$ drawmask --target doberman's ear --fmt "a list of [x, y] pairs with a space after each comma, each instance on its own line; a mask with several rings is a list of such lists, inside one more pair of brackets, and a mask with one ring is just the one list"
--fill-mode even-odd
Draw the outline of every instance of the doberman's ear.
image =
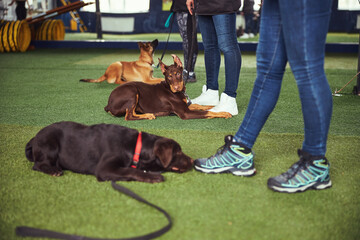
[[151, 44], [153, 47], [157, 47], [158, 45], [158, 39], [156, 39], [152, 41]]
[[165, 138], [161, 138], [155, 142], [154, 151], [155, 156], [159, 159], [161, 163], [164, 168], [165, 169], [169, 166], [172, 160], [173, 150], [173, 142], [169, 139]]
[[173, 59], [175, 64], [180, 67], [183, 67], [181, 60], [174, 54], [172, 54]]
[[162, 59], [158, 59], [159, 61], [160, 67], [163, 74], [164, 74], [167, 69], [167, 66], [160, 60]]

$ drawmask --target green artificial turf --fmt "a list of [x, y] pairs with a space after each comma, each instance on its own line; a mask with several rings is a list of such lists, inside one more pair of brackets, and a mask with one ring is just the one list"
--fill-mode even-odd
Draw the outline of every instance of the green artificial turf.
[[[128, 34], [124, 35], [118, 34], [102, 34], [103, 39], [108, 40], [129, 40], [152, 41], [154, 38], [154, 34], [150, 33], [144, 34]], [[353, 33], [328, 33], [327, 38], [327, 43], [340, 43], [338, 42], [347, 43], [359, 43], [359, 34]], [[74, 40], [72, 41], [81, 40], [97, 40], [97, 33], [66, 33], [65, 40]], [[170, 35], [170, 41], [182, 41], [180, 34], [176, 32], [172, 32]], [[155, 35], [159, 41], [166, 41], [168, 38], [168, 33], [159, 33]], [[258, 35], [253, 38], [245, 39], [238, 38], [238, 41], [243, 42], [247, 42], [258, 41]], [[198, 41], [202, 41], [201, 33], [198, 33]]]
[[[16, 226], [25, 225], [92, 237], [113, 238], [131, 237], [148, 233], [166, 225], [166, 219], [155, 210], [113, 190], [109, 182], [98, 182], [95, 177], [77, 174], [67, 171], [60, 177], [53, 177], [31, 170], [32, 164], [24, 156], [25, 144], [43, 127], [57, 121], [70, 120], [86, 124], [113, 123], [172, 138], [180, 143], [185, 153], [194, 158], [206, 157], [214, 153], [223, 143], [224, 135], [235, 133], [245, 113], [256, 74], [254, 53], [244, 53], [237, 100], [239, 107], [239, 115], [229, 119], [182, 120], [175, 116], [161, 117], [154, 120], [133, 121], [127, 122], [122, 118], [112, 117], [103, 110], [110, 93], [116, 86], [105, 83], [96, 84], [78, 82], [82, 78], [98, 78], [110, 63], [119, 60], [133, 60], [138, 58], [138, 51], [118, 49], [38, 49], [22, 53], [0, 54], [0, 227], [1, 239], [17, 239], [14, 232]], [[266, 187], [267, 179], [284, 171], [297, 160], [296, 149], [301, 147], [303, 136], [303, 124], [300, 103], [294, 78], [287, 67], [278, 104], [267, 122], [254, 147], [257, 173], [253, 178], [237, 177], [230, 174], [206, 175], [193, 170], [183, 174], [165, 173], [166, 182], [156, 184], [134, 182], [118, 182], [168, 211], [174, 222], [173, 229], [159, 239], [360, 239], [360, 162], [359, 158], [360, 140], [360, 97], [351, 94], [355, 81], [342, 91], [342, 96], [333, 98], [334, 108], [328, 143], [327, 157], [331, 164], [331, 177], [334, 187], [321, 191], [309, 191], [298, 194], [283, 194], [273, 192]], [[356, 54], [327, 54], [325, 66], [330, 85], [333, 92], [343, 86], [356, 74], [357, 58]], [[198, 96], [205, 81], [203, 54], [201, 51], [196, 67], [198, 82], [187, 85], [187, 91], [191, 98]], [[220, 90], [224, 89], [224, 69], [222, 63], [220, 75]], [[169, 51], [163, 61], [169, 65], [172, 60]], [[161, 76], [160, 69], [155, 69], [155, 76]], [[160, 57], [161, 52], [157, 51], [155, 58]], [[170, 52], [182, 55], [180, 51]]]

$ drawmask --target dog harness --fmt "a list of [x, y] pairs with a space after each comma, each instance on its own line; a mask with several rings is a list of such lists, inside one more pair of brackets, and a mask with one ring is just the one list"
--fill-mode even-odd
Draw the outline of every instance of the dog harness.
[[137, 168], [142, 147], [142, 133], [141, 130], [138, 134], [137, 141], [134, 154], [133, 157], [133, 159], [131, 167], [133, 168]]

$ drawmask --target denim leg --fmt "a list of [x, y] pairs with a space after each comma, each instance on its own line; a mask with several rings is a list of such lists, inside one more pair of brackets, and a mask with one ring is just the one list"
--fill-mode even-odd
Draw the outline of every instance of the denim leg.
[[246, 14], [245, 17], [245, 33], [251, 34], [249, 33], [251, 33], [255, 34], [254, 23], [254, 19], [253, 21], [254, 15], [253, 13], [249, 13], [251, 14]]
[[237, 40], [235, 22], [236, 24], [236, 14], [235, 13], [231, 14], [222, 14], [213, 16], [213, 20], [215, 27], [218, 41], [218, 45], [221, 51], [224, 55], [225, 67], [225, 88], [224, 93], [231, 97], [236, 97], [236, 92], [238, 87], [240, 71], [241, 67], [241, 54], [239, 46]]
[[257, 75], [248, 107], [244, 118], [237, 132], [234, 137], [236, 141], [241, 143], [252, 149], [257, 137], [266, 121], [276, 105], [280, 92], [284, 72], [287, 60], [282, 30], [282, 25], [279, 10], [279, 6], [277, 0], [266, 0], [263, 5], [261, 22], [260, 27], [260, 36], [256, 54], [257, 60]]
[[327, 138], [332, 112], [332, 95], [324, 70], [325, 43], [330, 19], [332, 0], [320, 0], [316, 1], [310, 0], [299, 0], [295, 1], [279, 0], [280, 4], [280, 9], [283, 25], [284, 37], [288, 58], [291, 68], [296, 80], [299, 91], [304, 121], [304, 140], [302, 149], [312, 155], [321, 156], [325, 156]]
[[218, 46], [218, 42], [215, 28], [212, 16], [202, 15], [198, 15], [198, 22], [202, 37], [203, 41], [204, 49], [204, 54], [206, 74], [206, 84], [208, 89], [218, 90], [218, 78], [221, 59], [220, 50]]

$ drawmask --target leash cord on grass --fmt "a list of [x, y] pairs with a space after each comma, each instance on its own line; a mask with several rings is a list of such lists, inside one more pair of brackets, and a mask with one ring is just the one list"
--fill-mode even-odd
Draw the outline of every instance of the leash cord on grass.
[[158, 237], [162, 235], [171, 229], [172, 225], [172, 221], [170, 215], [166, 211], [159, 207], [149, 202], [135, 193], [128, 189], [115, 183], [116, 182], [112, 181], [111, 186], [116, 190], [128, 196], [133, 198], [138, 201], [148, 205], [154, 208], [163, 214], [168, 220], [168, 224], [164, 227], [159, 230], [153, 232], [148, 234], [136, 237], [116, 239], [93, 238], [89, 237], [75, 235], [62, 233], [48, 230], [29, 227], [24, 226], [16, 227], [16, 235], [24, 237], [41, 237], [61, 239], [70, 240], [149, 240]]

